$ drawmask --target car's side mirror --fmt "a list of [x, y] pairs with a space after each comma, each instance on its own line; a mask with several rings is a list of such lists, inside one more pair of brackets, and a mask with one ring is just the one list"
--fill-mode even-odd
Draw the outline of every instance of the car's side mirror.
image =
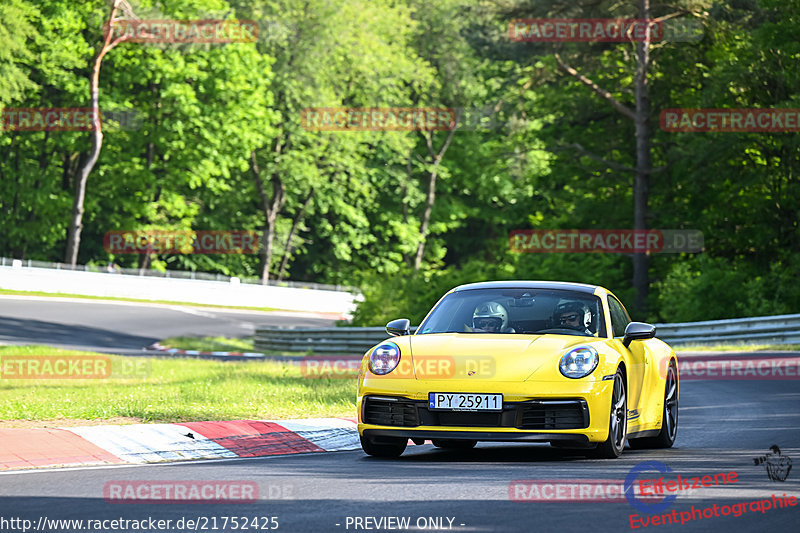
[[640, 340], [654, 338], [656, 334], [656, 328], [654, 325], [640, 322], [631, 322], [626, 327], [623, 340], [623, 345], [627, 348], [633, 340]]
[[410, 334], [410, 319], [397, 319], [388, 323], [385, 328], [387, 333], [391, 336], [402, 336]]

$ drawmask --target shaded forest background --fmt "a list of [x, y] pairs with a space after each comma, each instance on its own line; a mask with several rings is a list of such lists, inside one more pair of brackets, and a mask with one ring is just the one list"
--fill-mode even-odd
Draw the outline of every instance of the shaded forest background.
[[[659, 111], [668, 108], [800, 108], [800, 0], [655, 1], [375, 0], [132, 0], [119, 7], [119, 16], [146, 19], [249, 19], [259, 23], [257, 42], [222, 44], [166, 44], [121, 42], [104, 56], [99, 78], [99, 109], [135, 120], [104, 122], [102, 148], [87, 180], [78, 263], [213, 272], [244, 277], [303, 280], [360, 287], [365, 297], [353, 323], [375, 326], [403, 316], [416, 323], [443, 293], [457, 284], [492, 279], [565, 280], [601, 284], [616, 292], [638, 320], [673, 322], [797, 312], [800, 307], [800, 139], [796, 133], [673, 133], [659, 130]], [[702, 230], [706, 249], [696, 254], [652, 254], [647, 262], [647, 296], [636, 306], [632, 256], [616, 254], [520, 254], [509, 251], [508, 232], [515, 229], [633, 228], [636, 127], [612, 102], [634, 108], [638, 67], [637, 43], [519, 43], [508, 39], [509, 20], [528, 17], [637, 17], [645, 3], [651, 16], [694, 21], [702, 30], [701, 39], [650, 44], [647, 74], [650, 173], [646, 223], [649, 228]], [[102, 0], [4, 0], [0, 5], [0, 108], [89, 107], [91, 75], [113, 2]], [[0, 131], [0, 256], [64, 262], [78, 178], [92, 150], [92, 132], [10, 131]], [[108, 230], [257, 230], [266, 234], [260, 255], [111, 255], [102, 246]], [[303, 129], [300, 119], [304, 107], [449, 107], [460, 111], [459, 127], [449, 132], [319, 132]], [[608, 93], [604, 98], [565, 68], [565, 64]]]

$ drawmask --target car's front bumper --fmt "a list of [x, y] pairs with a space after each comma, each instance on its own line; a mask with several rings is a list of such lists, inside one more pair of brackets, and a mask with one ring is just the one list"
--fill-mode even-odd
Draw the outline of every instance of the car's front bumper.
[[459, 430], [452, 428], [434, 430], [430, 429], [362, 429], [363, 436], [372, 439], [379, 444], [384, 439], [403, 438], [417, 440], [435, 440], [439, 439], [488, 441], [503, 442], [550, 442], [562, 443], [566, 445], [587, 446], [591, 442], [587, 435], [572, 433], [555, 433], [520, 431], [475, 431], [473, 427], [471, 430]]
[[[607, 440], [613, 381], [583, 381], [531, 383], [463, 382], [422, 382], [415, 380], [381, 380], [380, 386], [363, 386], [359, 388], [358, 407], [359, 411], [358, 430], [361, 435], [373, 439], [382, 439], [396, 437], [420, 440], [445, 439], [460, 439], [484, 441], [527, 442], [547, 442], [581, 446]], [[503, 394], [503, 412], [493, 414], [468, 412], [445, 412], [429, 410], [427, 406], [429, 392], [470, 392]], [[391, 410], [371, 408], [367, 414], [365, 408], [375, 406], [373, 399], [393, 399], [404, 408]]]

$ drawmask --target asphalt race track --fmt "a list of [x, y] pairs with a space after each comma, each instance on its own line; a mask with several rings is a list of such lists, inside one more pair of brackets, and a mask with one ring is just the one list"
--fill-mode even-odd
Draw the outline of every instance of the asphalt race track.
[[[0, 514], [19, 517], [38, 523], [38, 519], [172, 519], [217, 518], [218, 526], [225, 517], [278, 517], [279, 531], [364, 531], [354, 527], [356, 517], [410, 517], [412, 526], [420, 518], [451, 517], [454, 531], [630, 531], [630, 514], [641, 514], [626, 502], [516, 502], [509, 499], [508, 485], [514, 480], [575, 479], [623, 480], [631, 468], [645, 460], [658, 460], [685, 477], [736, 471], [738, 483], [718, 488], [703, 488], [688, 496], [681, 494], [667, 512], [726, 505], [770, 498], [772, 494], [800, 495], [800, 473], [793, 470], [784, 482], [770, 481], [764, 467], [754, 465], [753, 459], [764, 454], [775, 443], [786, 456], [799, 460], [800, 391], [796, 381], [693, 381], [682, 384], [677, 446], [665, 451], [636, 451], [627, 449], [619, 460], [588, 460], [576, 453], [535, 445], [482, 444], [470, 452], [443, 451], [428, 445], [409, 448], [399, 460], [372, 459], [357, 451], [176, 464], [0, 474]], [[250, 504], [157, 504], [139, 505], [106, 503], [102, 492], [106, 481], [204, 480], [253, 481], [259, 484], [260, 501]], [[644, 530], [719, 531], [798, 531], [800, 506], [760, 512], [748, 511], [740, 516], [712, 517], [670, 526], [650, 526]]]
[[[30, 520], [30, 531], [51, 531], [283, 531], [290, 532], [401, 531], [393, 517], [408, 520], [413, 531], [495, 531], [500, 532], [631, 531], [631, 516], [639, 520], [675, 512], [679, 524], [645, 526], [636, 521], [637, 531], [799, 531], [800, 505], [767, 510], [764, 503], [752, 508], [749, 503], [783, 495], [800, 497], [800, 466], [790, 471], [785, 481], [771, 481], [764, 466], [753, 463], [777, 444], [783, 456], [800, 463], [800, 381], [686, 381], [681, 383], [678, 438], [673, 449], [642, 451], [627, 449], [619, 460], [589, 460], [576, 451], [554, 449], [544, 445], [482, 444], [468, 452], [443, 451], [430, 445], [411, 446], [399, 460], [372, 459], [357, 451], [152, 465], [40, 470], [0, 474], [0, 519]], [[207, 311], [215, 317], [198, 316], [166, 307], [141, 308], [135, 306], [82, 303], [46, 303], [0, 300], [0, 332], [6, 341], [137, 348], [164, 336], [193, 333], [224, 334], [239, 331], [240, 323], [284, 323], [285, 317], [257, 317], [224, 311]], [[643, 513], [627, 501], [512, 501], [509, 485], [516, 480], [580, 480], [622, 483], [633, 467], [645, 461], [658, 461], [671, 469], [667, 479], [737, 472], [736, 483], [679, 492], [671, 507], [654, 515]], [[153, 482], [178, 480], [256, 482], [260, 497], [255, 503], [221, 504], [172, 503], [122, 504], [105, 501], [104, 488], [108, 482], [132, 481]], [[47, 525], [53, 519], [120, 520], [172, 520], [165, 527], [123, 528], [108, 522], [102, 529]], [[704, 508], [719, 508], [747, 502], [745, 514], [700, 518]], [[0, 531], [21, 531], [25, 522], [0, 522]], [[650, 469], [638, 479], [655, 479], [662, 475]], [[294, 320], [293, 325], [315, 325], [313, 319]], [[680, 525], [681, 514], [692, 517]], [[230, 527], [235, 517], [239, 528]]]
[[94, 300], [0, 296], [0, 344], [38, 344], [126, 355], [135, 354], [156, 341], [175, 336], [215, 336], [238, 337], [252, 336], [256, 326], [333, 327], [335, 323], [334, 319], [314, 318], [291, 312], [265, 312]]

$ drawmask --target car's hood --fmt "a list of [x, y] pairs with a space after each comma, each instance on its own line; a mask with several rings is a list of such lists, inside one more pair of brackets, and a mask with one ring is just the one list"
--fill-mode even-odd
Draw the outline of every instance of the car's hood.
[[524, 381], [545, 365], [557, 365], [560, 358], [568, 348], [600, 339], [579, 336], [549, 335], [444, 333], [437, 334], [413, 335], [409, 337], [415, 379], [436, 380], [443, 379], [468, 379], [518, 382]]

